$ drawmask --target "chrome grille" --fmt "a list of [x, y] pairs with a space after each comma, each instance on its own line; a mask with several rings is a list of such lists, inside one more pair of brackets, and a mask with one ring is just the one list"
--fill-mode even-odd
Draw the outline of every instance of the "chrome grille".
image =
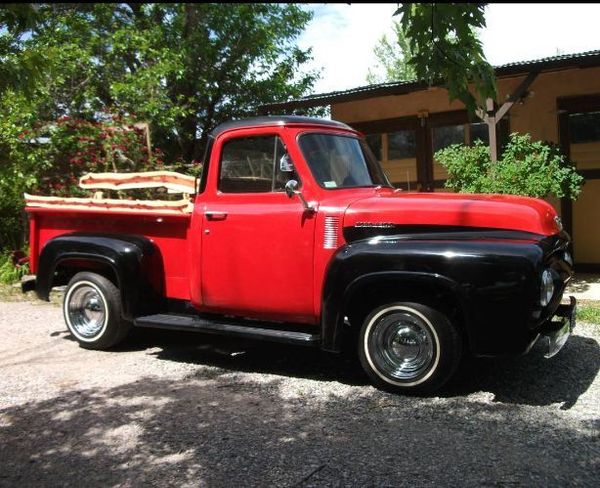
[[338, 240], [339, 217], [335, 216], [326, 216], [325, 219], [324, 241], [323, 245], [324, 249], [336, 249]]

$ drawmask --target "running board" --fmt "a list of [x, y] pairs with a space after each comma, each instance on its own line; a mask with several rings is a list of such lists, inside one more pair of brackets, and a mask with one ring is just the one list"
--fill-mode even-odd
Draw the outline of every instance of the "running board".
[[224, 321], [217, 321], [189, 315], [160, 314], [145, 316], [134, 319], [134, 326], [143, 327], [189, 331], [244, 338], [249, 339], [262, 340], [315, 347], [320, 344], [320, 335], [288, 330], [259, 327], [251, 323], [247, 325], [241, 325]]

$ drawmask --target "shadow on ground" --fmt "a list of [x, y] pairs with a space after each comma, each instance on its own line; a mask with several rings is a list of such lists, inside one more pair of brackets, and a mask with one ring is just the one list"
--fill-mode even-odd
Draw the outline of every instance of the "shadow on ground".
[[282, 378], [259, 382], [226, 373], [211, 379], [190, 378], [175, 382], [150, 377], [114, 388], [69, 391], [56, 398], [0, 410], [0, 486], [140, 486], [144, 485], [179, 486], [421, 486], [425, 485], [488, 486], [520, 485], [529, 486], [593, 485], [600, 475], [593, 453], [598, 451], [595, 427], [556, 421], [556, 412], [539, 413], [538, 409], [466, 399], [446, 398], [419, 399], [389, 395], [370, 389], [350, 388], [344, 395], [329, 394], [295, 398], [286, 396]]
[[243, 342], [203, 335], [146, 330], [137, 332], [119, 351], [145, 350], [157, 363], [171, 361], [199, 365], [191, 375], [176, 381], [153, 376], [110, 388], [64, 390], [55, 398], [0, 409], [0, 486], [279, 486], [287, 487], [314, 486], [594, 486], [600, 476], [597, 460], [599, 427], [590, 411], [582, 416], [582, 408], [571, 408], [592, 383], [600, 367], [600, 351], [597, 341], [576, 334], [555, 358], [543, 360], [541, 347], [522, 358], [465, 361], [454, 380], [439, 397], [413, 398], [387, 394], [370, 387], [356, 362], [317, 351], [273, 344]]
[[463, 395], [478, 391], [493, 392], [495, 402], [525, 405], [540, 406], [561, 403], [561, 409], [567, 410], [574, 406], [580, 396], [587, 391], [594, 381], [600, 369], [600, 348], [597, 341], [591, 338], [576, 335], [570, 337], [568, 342], [557, 355], [549, 359], [544, 358], [545, 349], [542, 343], [537, 344], [526, 356], [488, 359], [472, 358], [464, 361], [455, 379], [447, 386], [447, 395]]
[[[510, 404], [539, 406], [560, 403], [562, 409], [570, 409], [580, 396], [587, 391], [600, 371], [600, 347], [595, 339], [574, 335], [557, 355], [550, 359], [543, 358], [544, 348], [540, 342], [527, 356], [489, 359], [469, 358], [463, 361], [456, 375], [440, 394], [444, 397], [463, 396], [478, 392], [492, 392], [495, 401]], [[316, 350], [278, 344], [240, 341], [213, 336], [152, 330], [137, 332], [124, 348], [139, 348], [157, 347], [161, 350], [153, 354], [160, 360], [174, 361], [216, 367], [231, 372], [246, 372], [265, 373], [323, 381], [335, 381], [354, 386], [365, 386], [369, 384], [357, 360]]]

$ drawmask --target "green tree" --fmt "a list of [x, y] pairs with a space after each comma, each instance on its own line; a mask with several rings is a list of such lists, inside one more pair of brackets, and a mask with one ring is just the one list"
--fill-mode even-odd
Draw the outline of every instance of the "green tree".
[[0, 246], [0, 250], [5, 248], [18, 249], [23, 241], [25, 229], [25, 219], [21, 211], [23, 207], [23, 192], [34, 187], [37, 183], [37, 175], [48, 167], [49, 161], [39, 149], [39, 146], [25, 144], [23, 140], [25, 130], [34, 126], [37, 116], [36, 111], [29, 99], [23, 95], [17, 95], [7, 89], [0, 97]]
[[[73, 183], [82, 172], [110, 169], [117, 156], [134, 164], [118, 170], [157, 169], [162, 160], [172, 168], [201, 159], [208, 131], [222, 121], [255, 114], [257, 105], [305, 94], [316, 80], [316, 73], [302, 73], [302, 66], [310, 57], [310, 51], [299, 49], [294, 42], [312, 16], [296, 5], [272, 4], [45, 4], [11, 4], [0, 9], [0, 202], [0, 247], [18, 248], [22, 243], [25, 221], [22, 214], [24, 191], [73, 195]], [[154, 150], [144, 151], [145, 146], [132, 139], [133, 133], [118, 129], [141, 121], [150, 123]]]
[[52, 53], [51, 66], [45, 71], [43, 82], [38, 85], [41, 112], [53, 119], [65, 115], [93, 120], [103, 108], [150, 122], [154, 141], [166, 151], [168, 158], [190, 160], [201, 158], [208, 131], [222, 121], [254, 114], [258, 105], [307, 93], [316, 79], [316, 73], [303, 73], [301, 67], [310, 57], [310, 50], [300, 50], [294, 43], [312, 16], [299, 6], [288, 4], [158, 4], [115, 3], [111, 4], [38, 4], [35, 25], [17, 40], [21, 48], [42, 56]]
[[33, 90], [43, 71], [47, 66], [48, 53], [44, 56], [38, 52], [24, 47], [22, 40], [26, 32], [34, 26], [37, 21], [37, 7], [33, 4], [4, 4], [0, 10], [0, 95], [9, 90], [17, 90], [30, 95]]
[[416, 78], [416, 73], [414, 67], [407, 62], [412, 56], [409, 40], [407, 38], [400, 22], [393, 22], [394, 38], [390, 41], [385, 34], [379, 40], [374, 49], [374, 53], [377, 60], [377, 65], [373, 68], [369, 69], [366, 79], [369, 84], [375, 84], [387, 82], [411, 80]]
[[[443, 83], [449, 91], [450, 100], [459, 99], [464, 103], [470, 112], [474, 113], [478, 105], [483, 107], [486, 98], [495, 98], [497, 94], [493, 67], [486, 61], [482, 45], [477, 36], [476, 29], [485, 27], [484, 9], [486, 4], [482, 3], [402, 3], [393, 15], [401, 15], [401, 25], [409, 41], [411, 55], [408, 62], [415, 70], [417, 77], [431, 84]], [[469, 83], [474, 86], [474, 95], [469, 88]]]

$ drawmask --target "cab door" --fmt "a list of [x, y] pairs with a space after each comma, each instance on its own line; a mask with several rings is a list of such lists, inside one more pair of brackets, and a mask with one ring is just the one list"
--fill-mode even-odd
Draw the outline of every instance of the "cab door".
[[208, 311], [239, 316], [308, 323], [315, 323], [313, 297], [313, 246], [315, 226], [315, 217], [305, 212], [299, 198], [289, 198], [284, 191], [285, 184], [292, 179], [299, 180], [280, 134], [234, 135], [225, 135], [215, 145], [211, 163], [214, 194], [208, 199], [204, 209], [201, 264], [203, 308]]

